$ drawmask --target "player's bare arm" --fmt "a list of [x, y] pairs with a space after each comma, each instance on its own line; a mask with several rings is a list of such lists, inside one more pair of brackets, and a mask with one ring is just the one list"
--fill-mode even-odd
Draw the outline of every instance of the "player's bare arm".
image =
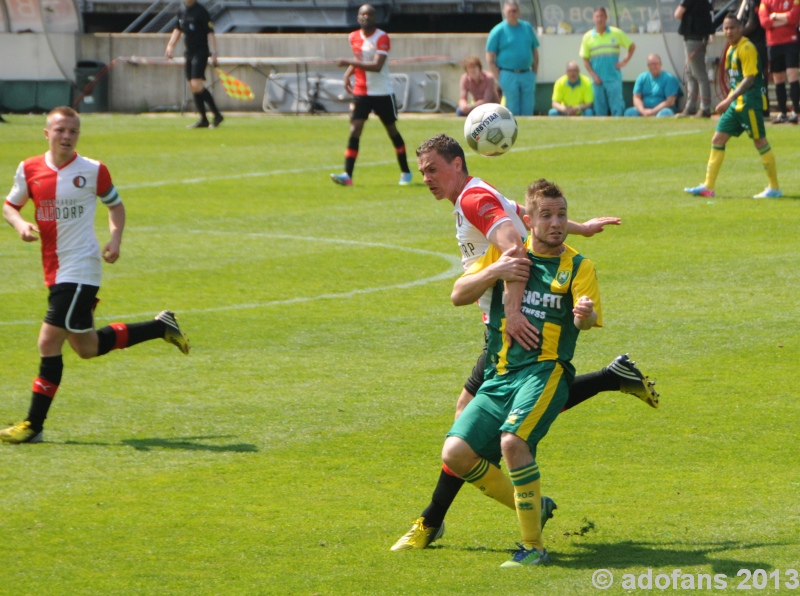
[[715, 109], [716, 113], [721, 114], [739, 97], [754, 85], [755, 77], [751, 75], [743, 78], [742, 82], [736, 87], [736, 89], [717, 105]]
[[342, 66], [347, 66], [364, 70], [364, 71], [377, 72], [381, 71], [388, 57], [388, 54], [376, 54], [374, 60], [370, 62], [361, 61], [353, 59], [341, 59], [337, 60], [337, 66], [344, 67]]
[[[598, 233], [601, 233], [607, 225], [622, 225], [621, 218], [605, 216], [591, 219], [581, 223], [569, 220], [567, 224], [567, 233], [570, 235], [578, 235], [586, 237], [590, 237]], [[520, 218], [527, 214], [525, 207], [522, 205], [518, 205]]]
[[582, 223], [575, 222], [570, 220], [567, 225], [567, 233], [571, 235], [580, 235], [586, 237], [590, 237], [596, 234], [604, 231], [605, 226], [610, 225], [622, 225], [621, 219], [617, 217], [600, 217], [593, 218]]
[[[535, 349], [539, 344], [539, 336], [538, 329], [522, 314], [521, 309], [522, 296], [525, 288], [525, 282], [514, 281], [506, 283], [505, 302], [506, 328], [505, 332], [509, 342], [516, 341], [524, 348], [528, 350]], [[517, 230], [510, 220], [499, 224], [488, 236], [488, 240], [504, 253], [510, 249], [514, 249], [509, 255], [519, 258], [525, 258], [527, 253]]]
[[174, 29], [170, 38], [167, 45], [165, 52], [165, 57], [168, 59], [172, 59], [174, 54], [174, 49], [181, 36], [181, 30], [177, 28]]
[[352, 94], [353, 90], [352, 75], [353, 77], [354, 69], [351, 65], [345, 71], [343, 75], [343, 80], [345, 89], [347, 92]]
[[513, 247], [508, 250], [493, 264], [478, 272], [464, 275], [456, 280], [451, 295], [451, 299], [456, 307], [471, 304], [478, 300], [484, 293], [488, 289], [501, 279], [507, 282], [526, 282], [530, 274], [530, 262], [527, 256], [521, 258], [513, 256], [517, 249]]
[[110, 239], [102, 251], [102, 256], [105, 261], [109, 263], [113, 263], [117, 261], [119, 257], [123, 231], [125, 226], [126, 214], [123, 203], [119, 203], [109, 208], [109, 223]]
[[217, 44], [215, 35], [213, 31], [209, 31], [208, 36], [208, 43], [211, 54], [211, 60], [212, 64], [216, 67], [218, 65], [217, 50]]
[[17, 209], [7, 203], [3, 203], [3, 217], [15, 230], [18, 234], [21, 240], [28, 242], [33, 242], [38, 240], [38, 235], [39, 231], [37, 227], [23, 218]]

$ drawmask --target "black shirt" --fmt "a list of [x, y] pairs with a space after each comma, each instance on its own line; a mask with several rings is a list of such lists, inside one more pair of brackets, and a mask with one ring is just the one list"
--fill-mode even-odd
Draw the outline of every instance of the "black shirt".
[[678, 32], [683, 38], [701, 40], [715, 32], [712, 22], [712, 0], [681, 0], [680, 5], [686, 9], [680, 23]]
[[185, 51], [186, 55], [210, 55], [208, 40], [208, 36], [209, 32], [213, 31], [213, 25], [209, 12], [199, 3], [195, 2], [192, 6], [187, 6], [183, 4], [178, 15], [178, 23], [176, 28], [180, 29], [184, 37]]

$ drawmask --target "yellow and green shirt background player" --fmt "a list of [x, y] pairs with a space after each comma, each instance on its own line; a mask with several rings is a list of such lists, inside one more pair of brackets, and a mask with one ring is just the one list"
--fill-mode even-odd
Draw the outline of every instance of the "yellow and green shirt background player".
[[[594, 264], [568, 245], [564, 245], [564, 252], [559, 256], [548, 256], [534, 253], [529, 236], [526, 246], [533, 270], [527, 283], [522, 302], [522, 313], [540, 332], [540, 343], [538, 349], [526, 350], [517, 343], [509, 344], [503, 332], [505, 327], [505, 316], [503, 303], [504, 281], [498, 281], [493, 290], [488, 326], [488, 347], [486, 363], [486, 379], [535, 364], [544, 361], [559, 360], [571, 378], [575, 376], [575, 370], [571, 363], [579, 332], [574, 323], [573, 306], [582, 295], [592, 299], [598, 318], [595, 326], [602, 327], [602, 313], [599, 290]], [[501, 257], [501, 252], [493, 244], [489, 251], [468, 269], [465, 275], [480, 271]]]
[[762, 65], [756, 48], [746, 37], [742, 37], [736, 45], [730, 47], [726, 53], [725, 62], [725, 68], [729, 78], [730, 86], [730, 92], [734, 91], [747, 76], [754, 76], [754, 82], [753, 86], [739, 97], [731, 107], [737, 111], [741, 111], [745, 109], [759, 109], [763, 111], [767, 108], [766, 89]]

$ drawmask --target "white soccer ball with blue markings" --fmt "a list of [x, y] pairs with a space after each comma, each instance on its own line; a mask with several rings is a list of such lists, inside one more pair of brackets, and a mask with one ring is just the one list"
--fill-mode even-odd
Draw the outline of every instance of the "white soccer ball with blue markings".
[[489, 157], [499, 156], [510, 150], [517, 138], [518, 128], [516, 121], [511, 111], [499, 104], [493, 103], [486, 103], [475, 108], [467, 115], [464, 127], [465, 139], [470, 148], [481, 155]]

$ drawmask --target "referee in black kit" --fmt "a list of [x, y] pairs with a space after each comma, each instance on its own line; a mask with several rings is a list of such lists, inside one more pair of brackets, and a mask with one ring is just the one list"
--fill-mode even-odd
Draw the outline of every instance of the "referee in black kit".
[[[206, 67], [210, 56], [213, 66], [217, 65], [217, 48], [213, 25], [209, 12], [195, 0], [184, 0], [184, 5], [179, 12], [177, 25], [173, 32], [167, 45], [165, 54], [168, 59], [172, 59], [174, 47], [183, 33], [185, 49], [185, 72], [200, 119], [188, 128], [216, 128], [222, 123], [223, 117], [217, 107], [212, 95], [204, 85]], [[206, 103], [214, 115], [213, 121], [209, 122], [206, 113]]]

